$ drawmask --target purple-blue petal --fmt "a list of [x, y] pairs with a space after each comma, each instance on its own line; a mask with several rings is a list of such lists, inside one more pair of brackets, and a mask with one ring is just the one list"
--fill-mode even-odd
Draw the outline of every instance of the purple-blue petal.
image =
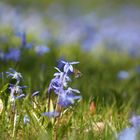
[[5, 54], [5, 58], [3, 59], [8, 60], [12, 60], [16, 62], [20, 60], [21, 55], [21, 51], [18, 49], [14, 48], [10, 48], [8, 52]]
[[132, 116], [132, 118], [130, 120], [130, 121], [134, 127], [140, 127], [140, 116], [136, 115]]
[[33, 93], [32, 96], [33, 97], [34, 96], [38, 96], [39, 95], [39, 91], [37, 91]]
[[25, 97], [25, 94], [22, 94], [18, 96], [17, 95], [16, 99], [20, 99]]

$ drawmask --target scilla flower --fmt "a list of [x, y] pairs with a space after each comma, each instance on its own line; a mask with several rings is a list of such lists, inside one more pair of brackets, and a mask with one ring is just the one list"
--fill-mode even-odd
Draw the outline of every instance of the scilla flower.
[[18, 96], [17, 95], [16, 99], [21, 99], [25, 97], [25, 94], [22, 94]]
[[18, 72], [11, 68], [9, 68], [10, 72], [6, 72], [8, 79], [9, 77], [16, 80], [18, 85], [18, 83], [19, 83], [22, 78], [22, 77], [21, 73]]
[[21, 99], [21, 98], [25, 97], [25, 94], [23, 94], [23, 89], [24, 89], [28, 86], [21, 86], [10, 84], [10, 88], [9, 86], [10, 92], [10, 101], [13, 102], [17, 99]]
[[22, 77], [21, 73], [18, 72], [11, 68], [10, 69], [9, 68], [10, 72], [6, 72], [8, 78], [15, 79], [16, 80], [15, 84], [11, 84], [9, 85], [10, 93], [10, 102], [16, 103], [15, 102], [16, 99], [20, 99], [26, 96], [25, 95], [23, 92], [23, 89], [27, 88], [27, 86], [21, 86], [19, 85], [20, 81], [22, 78]]
[[[62, 71], [58, 68], [55, 67], [55, 69], [58, 71], [53, 75], [56, 76], [52, 79], [48, 89], [48, 93], [51, 94], [51, 91], [55, 91], [54, 92], [57, 96], [57, 105], [59, 105], [61, 107], [68, 107], [74, 104], [76, 100], [80, 100], [81, 98], [81, 96], [77, 95], [79, 96], [75, 95], [80, 93], [80, 91], [79, 90], [71, 88], [72, 87], [68, 87], [68, 83], [71, 82], [70, 74], [68, 73], [73, 73], [74, 71], [74, 69], [72, 65], [74, 64], [78, 64], [80, 62], [71, 62], [61, 61], [64, 65], [63, 64], [63, 69]], [[54, 116], [54, 117], [56, 116], [52, 113], [48, 112], [46, 116]], [[56, 110], [57, 112], [57, 108], [56, 106]], [[60, 115], [60, 112], [59, 113]]]
[[139, 140], [138, 135], [140, 132], [140, 116], [133, 116], [130, 120], [130, 121], [132, 125], [132, 126], [125, 129], [120, 133], [119, 132], [118, 139], [119, 140]]
[[76, 89], [73, 89], [69, 87], [67, 90], [63, 90], [63, 93], [60, 94], [59, 99], [59, 104], [63, 106], [63, 107], [67, 107], [74, 104], [75, 100], [80, 100], [81, 98], [81, 96], [77, 96], [73, 93], [80, 93], [80, 91]]
[[60, 61], [65, 64], [63, 70], [64, 72], [68, 74], [69, 71], [73, 73], [74, 71], [73, 66], [72, 65], [80, 63], [78, 62], [70, 62]]
[[23, 119], [24, 124], [30, 123], [30, 119], [28, 115], [25, 115]]
[[76, 95], [72, 93], [68, 94], [67, 89], [64, 93], [60, 94], [59, 99], [58, 105], [59, 104], [64, 107], [67, 107], [73, 105], [75, 102], [75, 100], [80, 100], [81, 98], [81, 96], [76, 96]]

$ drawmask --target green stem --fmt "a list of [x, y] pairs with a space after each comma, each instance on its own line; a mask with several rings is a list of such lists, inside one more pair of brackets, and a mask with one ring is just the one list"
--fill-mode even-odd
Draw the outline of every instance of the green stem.
[[14, 139], [15, 135], [16, 129], [17, 115], [17, 111], [15, 111], [14, 119], [13, 132], [12, 136]]

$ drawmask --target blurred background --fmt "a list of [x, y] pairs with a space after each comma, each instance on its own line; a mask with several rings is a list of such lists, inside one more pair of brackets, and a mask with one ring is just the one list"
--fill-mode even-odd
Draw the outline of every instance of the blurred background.
[[107, 0], [109, 1], [101, 0], [41, 0], [37, 1], [33, 0], [26, 0], [22, 1], [16, 0], [6, 0], [0, 2], [0, 63], [1, 71], [6, 71], [10, 66], [18, 70], [25, 75], [27, 81], [27, 85], [30, 85], [31, 90], [44, 90], [48, 85], [53, 76], [54, 71], [54, 66], [58, 66], [56, 62], [60, 59], [65, 59], [71, 61], [81, 61], [78, 67], [82, 74], [81, 80], [76, 80], [73, 87], [77, 87], [85, 98], [88, 98], [92, 96], [101, 98], [105, 102], [109, 103], [119, 101], [117, 104], [119, 105], [123, 102], [127, 102], [126, 97], [131, 99], [133, 91], [135, 93], [134, 100], [137, 101], [139, 96], [139, 92], [140, 86], [139, 87], [140, 73], [140, 63], [139, 59], [140, 55], [140, 0]]
[[[139, 39], [140, 35], [140, 12], [139, 8], [140, 2], [139, 0], [132, 0], [134, 1], [126, 0], [123, 1], [119, 0], [110, 1], [100, 0], [86, 0], [88, 1], [80, 0], [71, 1], [65, 0], [58, 0], [60, 1], [52, 0], [43, 0], [37, 1], [29, 0], [21, 1], [15, 0], [13, 1], [7, 0], [0, 2], [0, 29], [11, 27], [14, 31], [21, 32], [25, 32], [28, 34], [33, 34], [34, 36], [47, 43], [51, 40], [57, 42], [57, 46], [65, 45], [80, 44], [81, 47], [86, 50], [91, 50], [98, 49], [102, 47], [107, 47], [111, 49], [121, 50], [126, 51], [133, 55], [140, 55], [140, 43]], [[1, 35], [0, 38], [4, 38], [4, 35]]]

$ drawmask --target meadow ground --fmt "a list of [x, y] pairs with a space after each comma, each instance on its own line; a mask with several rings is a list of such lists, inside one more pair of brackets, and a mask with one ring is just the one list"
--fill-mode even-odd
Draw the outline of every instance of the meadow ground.
[[[106, 50], [102, 51], [90, 52], [81, 50], [79, 46], [75, 46], [67, 47], [69, 46], [55, 47], [55, 43], [51, 43], [48, 52], [42, 55], [36, 53], [32, 48], [30, 49], [23, 46], [18, 48], [21, 52], [19, 59], [12, 59], [14, 56], [9, 59], [5, 57], [1, 57], [0, 64], [0, 73], [1, 71], [0, 85], [0, 139], [21, 139], [25, 140], [29, 139], [42, 140], [50, 139], [67, 140], [115, 140], [119, 132], [121, 132], [124, 128], [131, 126], [129, 119], [132, 115], [140, 113], [139, 105], [140, 91], [140, 62], [138, 57], [133, 57], [123, 53]], [[82, 98], [69, 106], [61, 108], [61, 115], [57, 117], [52, 117], [48, 115], [44, 115], [43, 113], [48, 111], [48, 104], [49, 94], [47, 93], [49, 85], [53, 76], [56, 71], [53, 67], [57, 67], [60, 59], [63, 59], [67, 61], [79, 61], [80, 63], [74, 66], [75, 70], [73, 75], [71, 75], [72, 82], [68, 83], [72, 87], [79, 90]], [[22, 78], [19, 80], [12, 76], [7, 77], [6, 72], [9, 72], [9, 68], [11, 68], [22, 74]], [[50, 106], [49, 110], [53, 112], [57, 106], [56, 93], [51, 94]], [[13, 86], [17, 86], [18, 85], [22, 86], [26, 85], [28, 87], [22, 87], [14, 90], [14, 99], [11, 99]], [[7, 47], [1, 45], [2, 51], [7, 52], [9, 51], [9, 46], [7, 42]], [[35, 92], [39, 90], [38, 96], [31, 96]]]

